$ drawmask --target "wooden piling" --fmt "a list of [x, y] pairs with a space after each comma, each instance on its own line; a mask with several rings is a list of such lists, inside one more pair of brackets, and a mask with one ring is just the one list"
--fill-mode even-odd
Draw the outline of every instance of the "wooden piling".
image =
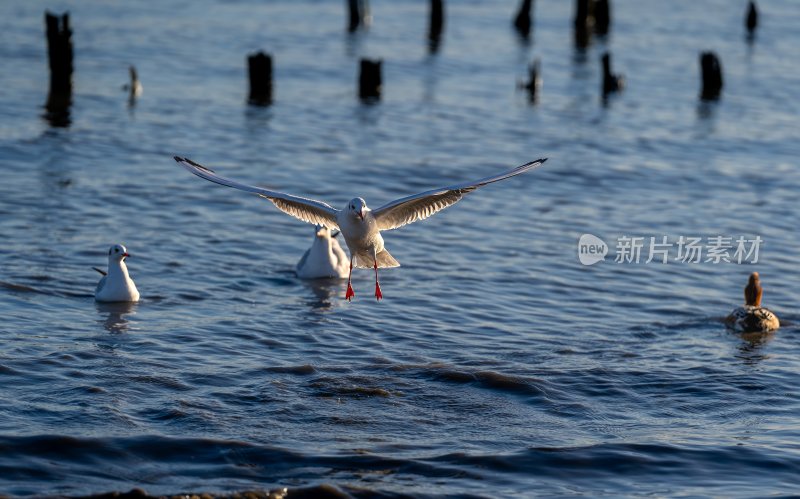
[[273, 96], [272, 67], [272, 60], [271, 56], [262, 51], [248, 56], [249, 80], [250, 86], [249, 103], [255, 105], [266, 106], [272, 103]]
[[751, 0], [749, 3], [747, 13], [745, 20], [745, 25], [749, 36], [753, 36], [756, 28], [758, 24], [758, 12], [754, 1]]
[[719, 99], [723, 85], [722, 71], [719, 59], [713, 52], [703, 52], [700, 57], [700, 61], [702, 80], [702, 88], [700, 98], [703, 100], [715, 100]]
[[369, 0], [347, 0], [349, 14], [348, 29], [349, 33], [354, 33], [360, 27], [367, 27], [370, 23], [371, 17], [370, 13]]
[[540, 65], [540, 61], [537, 57], [529, 67], [529, 81], [522, 85], [528, 93], [529, 101], [532, 105], [538, 103], [540, 91], [542, 83]]
[[613, 74], [611, 70], [611, 57], [609, 52], [605, 52], [602, 56], [603, 76], [602, 91], [602, 95], [605, 100], [611, 93], [620, 92], [624, 87], [624, 76]]
[[72, 32], [70, 26], [68, 12], [60, 17], [45, 11], [45, 16], [50, 74], [50, 85], [46, 107], [50, 121], [56, 126], [67, 126], [69, 122], [69, 108], [71, 104], [73, 63], [73, 49], [71, 41]]
[[574, 34], [576, 47], [580, 49], [586, 48], [590, 44], [591, 38], [591, 31], [593, 27], [594, 21], [591, 11], [593, 0], [576, 0], [574, 24]]
[[593, 12], [594, 18], [594, 32], [600, 36], [604, 36], [608, 33], [611, 21], [610, 4], [610, 0], [594, 0]]
[[349, 16], [348, 31], [352, 33], [357, 30], [361, 22], [361, 16], [359, 6], [359, 0], [348, 0]]
[[380, 99], [382, 90], [382, 77], [381, 72], [382, 60], [375, 60], [361, 59], [360, 62], [359, 87], [359, 98], [366, 101], [372, 101]]
[[521, 37], [526, 40], [529, 39], [532, 23], [531, 11], [533, 6], [533, 0], [522, 0], [517, 14], [514, 19], [513, 25]]
[[444, 0], [431, 0], [430, 5], [429, 40], [429, 48], [431, 53], [437, 52], [439, 47], [444, 24]]

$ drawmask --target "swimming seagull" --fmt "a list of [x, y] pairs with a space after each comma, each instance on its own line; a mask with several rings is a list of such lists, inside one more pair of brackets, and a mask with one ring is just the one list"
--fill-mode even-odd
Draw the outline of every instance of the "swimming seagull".
[[306, 251], [296, 266], [297, 276], [303, 279], [334, 278], [345, 278], [348, 274], [348, 258], [336, 239], [340, 232], [332, 235], [330, 228], [316, 224], [314, 240], [311, 247]]
[[375, 210], [369, 208], [363, 198], [353, 198], [342, 210], [338, 210], [323, 202], [244, 184], [218, 176], [214, 171], [186, 158], [175, 156], [175, 160], [193, 174], [215, 183], [254, 193], [269, 200], [280, 210], [307, 223], [318, 224], [333, 229], [339, 229], [344, 237], [351, 254], [348, 275], [348, 284], [345, 298], [349, 300], [355, 296], [350, 282], [354, 263], [357, 268], [373, 268], [375, 272], [375, 296], [378, 301], [383, 297], [378, 278], [378, 268], [396, 267], [400, 265], [385, 248], [380, 231], [395, 229], [414, 222], [425, 219], [459, 201], [465, 195], [485, 185], [515, 176], [542, 165], [546, 158], [530, 162], [508, 171], [478, 180], [427, 191], [393, 201]]
[[98, 284], [95, 291], [95, 300], [101, 302], [138, 302], [140, 295], [133, 281], [130, 277], [124, 259], [130, 257], [124, 245], [116, 244], [109, 249], [108, 256], [108, 272], [92, 267], [97, 271], [103, 275]]
[[750, 275], [747, 286], [744, 288], [745, 306], [734, 309], [725, 320], [726, 325], [739, 332], [747, 333], [754, 332], [769, 332], [777, 329], [781, 326], [779, 320], [773, 312], [766, 308], [761, 306], [763, 290], [760, 282], [760, 278], [758, 272], [754, 272]]

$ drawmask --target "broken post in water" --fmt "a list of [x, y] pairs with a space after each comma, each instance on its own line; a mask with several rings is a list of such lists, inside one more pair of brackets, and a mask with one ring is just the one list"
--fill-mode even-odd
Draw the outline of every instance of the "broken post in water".
[[542, 83], [540, 65], [540, 59], [537, 57], [529, 67], [529, 81], [521, 85], [528, 93], [529, 101], [532, 105], [538, 103], [540, 91]]
[[720, 96], [723, 85], [721, 66], [718, 57], [712, 52], [703, 52], [700, 57], [700, 62], [702, 77], [702, 88], [700, 96], [702, 100], [718, 100]]
[[73, 61], [73, 50], [71, 42], [71, 32], [68, 12], [59, 17], [46, 11], [45, 17], [47, 36], [50, 73], [50, 87], [46, 105], [47, 113], [46, 118], [55, 126], [69, 126], [69, 108], [71, 104]]
[[613, 74], [611, 70], [611, 57], [609, 52], [605, 52], [602, 57], [603, 74], [602, 93], [603, 100], [605, 99], [611, 94], [621, 91], [624, 87], [624, 77], [621, 75]]
[[271, 56], [262, 51], [248, 56], [249, 78], [250, 86], [249, 103], [255, 105], [266, 106], [272, 103], [272, 94], [273, 90], [272, 75], [272, 60]]
[[361, 59], [360, 64], [359, 87], [359, 98], [365, 101], [375, 101], [380, 99], [382, 88], [382, 82], [381, 69], [382, 61], [378, 60], [374, 61], [366, 59]]
[[365, 27], [369, 26], [371, 19], [369, 4], [369, 0], [347, 0], [349, 13], [348, 31], [351, 33], [355, 32], [360, 26]]
[[519, 10], [514, 20], [513, 24], [522, 39], [529, 40], [532, 22], [531, 13], [533, 0], [522, 0]]
[[604, 36], [608, 33], [611, 21], [610, 4], [610, 0], [594, 0], [593, 12], [594, 18], [594, 32], [600, 36]]
[[437, 52], [439, 47], [444, 23], [444, 0], [431, 0], [429, 31], [429, 49], [431, 53]]
[[748, 5], [747, 14], [745, 20], [745, 27], [746, 27], [749, 39], [751, 39], [754, 37], [756, 28], [758, 24], [758, 12], [754, 1], [751, 0]]
[[593, 0], [576, 0], [575, 16], [574, 21], [574, 32], [575, 44], [578, 49], [583, 49], [589, 46], [591, 38], [591, 31], [593, 27], [594, 20], [590, 10]]

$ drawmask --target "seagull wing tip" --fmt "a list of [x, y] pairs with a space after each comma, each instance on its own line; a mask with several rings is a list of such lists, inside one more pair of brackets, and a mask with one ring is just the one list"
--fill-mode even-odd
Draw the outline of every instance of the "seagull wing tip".
[[199, 164], [189, 159], [184, 157], [174, 156], [176, 162], [184, 164], [184, 166], [188, 165], [192, 167], [212, 173], [216, 173], [211, 169]]

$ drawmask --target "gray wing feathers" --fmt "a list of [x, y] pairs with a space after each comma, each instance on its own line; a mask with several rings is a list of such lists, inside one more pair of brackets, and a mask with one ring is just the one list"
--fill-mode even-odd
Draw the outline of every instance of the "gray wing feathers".
[[219, 176], [214, 171], [186, 158], [175, 156], [175, 160], [190, 172], [209, 181], [222, 185], [257, 194], [262, 197], [269, 199], [277, 208], [286, 213], [305, 222], [323, 225], [333, 229], [337, 229], [336, 215], [337, 210], [324, 202], [248, 185]]
[[[314, 205], [308, 204], [306, 200], [299, 202], [295, 200], [268, 196], [260, 193], [259, 195], [269, 200], [281, 211], [305, 222], [317, 225], [326, 226], [331, 229], [338, 229], [338, 225], [336, 221], [335, 211], [331, 213]], [[334, 209], [329, 207], [331, 211]]]
[[395, 229], [416, 221], [425, 219], [459, 201], [466, 194], [475, 190], [480, 187], [523, 173], [539, 166], [545, 162], [546, 158], [530, 162], [508, 171], [471, 182], [467, 182], [425, 192], [396, 200], [373, 211], [379, 230], [388, 230]]
[[97, 285], [95, 291], [95, 295], [97, 295], [102, 290], [105, 285], [107, 281], [107, 276], [104, 275], [100, 280]]
[[431, 193], [422, 198], [415, 197], [386, 209], [382, 208], [376, 210], [375, 215], [380, 230], [386, 230], [395, 229], [419, 220], [423, 220], [461, 200], [464, 194], [477, 188], [472, 187], [468, 189], [448, 190]]

